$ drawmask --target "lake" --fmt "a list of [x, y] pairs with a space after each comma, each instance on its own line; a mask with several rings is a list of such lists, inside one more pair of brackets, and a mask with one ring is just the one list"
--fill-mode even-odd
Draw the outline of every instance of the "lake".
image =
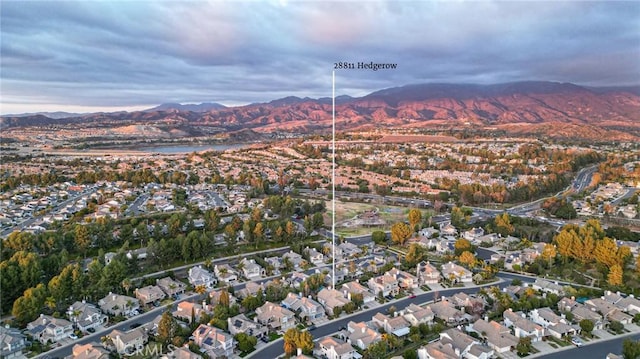
[[250, 144], [247, 143], [238, 143], [234, 144], [205, 145], [167, 145], [144, 147], [138, 148], [137, 150], [145, 152], [169, 154], [186, 153], [206, 151], [222, 151], [230, 149], [237, 149], [246, 147]]

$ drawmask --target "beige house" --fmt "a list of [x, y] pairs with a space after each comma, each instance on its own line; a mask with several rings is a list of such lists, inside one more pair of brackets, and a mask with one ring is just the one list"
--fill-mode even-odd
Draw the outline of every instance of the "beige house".
[[64, 339], [68, 338], [69, 335], [73, 333], [73, 325], [70, 321], [41, 314], [37, 319], [27, 324], [27, 333], [31, 335], [36, 340], [43, 344], [52, 343], [56, 343]]
[[218, 328], [202, 324], [192, 333], [194, 343], [199, 346], [201, 350], [209, 355], [209, 357], [213, 359], [218, 358], [232, 358], [235, 344], [234, 337]]
[[98, 304], [101, 310], [105, 313], [116, 316], [118, 315], [122, 315], [126, 316], [134, 313], [140, 308], [138, 300], [135, 298], [127, 296], [116, 294], [110, 293], [98, 302]]
[[186, 284], [175, 280], [170, 277], [166, 277], [164, 278], [156, 280], [156, 284], [163, 292], [167, 294], [167, 296], [173, 297], [184, 293], [186, 289]]
[[148, 286], [136, 289], [134, 293], [137, 299], [139, 299], [142, 305], [148, 305], [151, 303], [159, 302], [166, 297], [165, 292], [158, 286]]
[[418, 284], [421, 285], [437, 284], [441, 278], [441, 274], [439, 270], [434, 266], [427, 261], [419, 262], [416, 267], [417, 279]]
[[72, 355], [66, 358], [73, 359], [109, 359], [109, 351], [97, 343], [88, 343], [83, 345], [75, 344], [72, 349]]
[[121, 355], [130, 355], [142, 350], [144, 346], [148, 341], [148, 337], [144, 330], [140, 328], [137, 328], [126, 332], [124, 332], [117, 330], [113, 330], [108, 336], [114, 346], [117, 353]]
[[285, 332], [288, 329], [296, 326], [295, 313], [287, 309], [273, 303], [267, 301], [264, 305], [256, 309], [256, 315], [255, 320], [262, 325], [267, 326], [275, 331]]

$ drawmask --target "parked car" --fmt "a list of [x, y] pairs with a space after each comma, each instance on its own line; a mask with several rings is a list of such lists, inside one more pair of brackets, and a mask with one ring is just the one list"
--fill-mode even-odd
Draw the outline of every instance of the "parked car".
[[91, 327], [87, 329], [87, 332], [91, 333], [95, 333], [95, 328]]
[[584, 346], [583, 345], [583, 343], [581, 339], [577, 337], [573, 337], [570, 342], [578, 347]]
[[139, 327], [142, 325], [139, 323], [134, 323], [129, 326], [130, 329], [134, 329]]
[[78, 339], [77, 335], [76, 335], [73, 333], [72, 333], [68, 335], [69, 338], [73, 340], [77, 340]]

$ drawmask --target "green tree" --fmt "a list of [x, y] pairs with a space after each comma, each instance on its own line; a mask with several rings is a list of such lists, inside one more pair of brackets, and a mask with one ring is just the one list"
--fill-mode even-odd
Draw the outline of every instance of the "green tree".
[[371, 237], [375, 244], [381, 245], [385, 243], [386, 243], [386, 236], [385, 232], [381, 231], [377, 230], [379, 231], [373, 231]]
[[622, 355], [624, 359], [636, 359], [640, 358], [640, 340], [626, 339], [625, 339], [623, 343], [622, 350]]
[[12, 314], [15, 318], [16, 322], [23, 325], [35, 319], [40, 313], [45, 303], [47, 296], [47, 289], [43, 284], [39, 284], [35, 287], [29, 288], [24, 291], [23, 295], [16, 300], [13, 304]]
[[455, 205], [452, 209], [451, 214], [451, 223], [454, 227], [459, 228], [466, 228], [467, 226], [468, 217], [460, 207], [456, 206]]
[[409, 267], [413, 267], [418, 263], [424, 258], [424, 249], [419, 245], [415, 243], [412, 243], [409, 247], [406, 254], [405, 259], [406, 263]]
[[408, 349], [404, 351], [402, 358], [405, 359], [418, 359], [418, 355], [416, 350], [410, 349]]
[[527, 355], [531, 350], [532, 349], [531, 338], [529, 337], [521, 337], [518, 342], [516, 349], [518, 355], [523, 356]]
[[582, 333], [591, 336], [591, 332], [592, 332], [594, 328], [594, 324], [591, 320], [587, 319], [584, 319], [579, 322], [579, 323]]
[[393, 242], [403, 246], [407, 239], [411, 236], [412, 232], [408, 225], [404, 223], [400, 222], [393, 225], [391, 229], [391, 237]]
[[243, 352], [246, 353], [252, 352], [255, 348], [255, 346], [257, 343], [257, 338], [253, 336], [251, 336], [245, 333], [239, 333], [234, 336], [234, 338], [238, 344], [238, 349]]

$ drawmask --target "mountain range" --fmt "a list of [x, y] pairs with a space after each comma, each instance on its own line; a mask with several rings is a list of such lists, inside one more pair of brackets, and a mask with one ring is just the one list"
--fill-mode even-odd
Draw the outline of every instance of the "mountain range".
[[[441, 128], [495, 129], [516, 135], [543, 134], [561, 138], [581, 137], [585, 138], [630, 140], [640, 138], [640, 87], [588, 87], [567, 83], [529, 81], [488, 85], [466, 84], [417, 84], [380, 90], [361, 97], [340, 96], [336, 98], [336, 123], [339, 130], [367, 130], [379, 128], [402, 128], [406, 129]], [[214, 126], [230, 130], [249, 129], [261, 132], [291, 132], [304, 133], [325, 132], [330, 130], [332, 122], [332, 98], [313, 99], [291, 96], [269, 102], [233, 107], [228, 107], [215, 103], [183, 105], [179, 104], [165, 104], [143, 111], [90, 114], [57, 118], [41, 114], [22, 116], [3, 116], [0, 121], [1, 127], [32, 126], [74, 123], [111, 125], [118, 126], [135, 124], [180, 126], [182, 131], [194, 126]]]

